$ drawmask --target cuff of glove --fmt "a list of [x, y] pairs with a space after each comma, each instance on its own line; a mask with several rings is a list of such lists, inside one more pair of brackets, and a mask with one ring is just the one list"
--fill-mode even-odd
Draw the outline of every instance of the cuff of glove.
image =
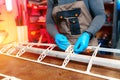
[[90, 41], [92, 39], [93, 35], [91, 32], [86, 31], [84, 31], [90, 35]]

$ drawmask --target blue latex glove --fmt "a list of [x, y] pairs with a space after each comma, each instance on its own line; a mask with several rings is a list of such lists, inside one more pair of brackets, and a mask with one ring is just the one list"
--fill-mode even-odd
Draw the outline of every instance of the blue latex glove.
[[117, 9], [120, 10], [120, 0], [117, 0]]
[[56, 34], [55, 37], [55, 41], [59, 48], [63, 50], [66, 50], [67, 48], [70, 44], [66, 36], [65, 36], [61, 34]]
[[90, 34], [89, 34], [86, 32], [82, 33], [81, 35], [76, 42], [74, 46], [74, 52], [78, 54], [79, 53], [83, 52], [87, 47], [89, 43], [90, 38]]

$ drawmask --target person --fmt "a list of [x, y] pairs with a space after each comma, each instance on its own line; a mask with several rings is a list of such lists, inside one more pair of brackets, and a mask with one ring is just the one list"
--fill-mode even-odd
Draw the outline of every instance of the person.
[[78, 54], [79, 53], [83, 52], [88, 46], [89, 45], [98, 45], [97, 39], [95, 38], [95, 34], [99, 31], [105, 22], [105, 16], [104, 1], [102, 0], [48, 0], [47, 4], [48, 10], [47, 8], [46, 21], [46, 28], [49, 34], [54, 37], [56, 43], [59, 48], [63, 50], [66, 50], [69, 45], [74, 45], [74, 52]]

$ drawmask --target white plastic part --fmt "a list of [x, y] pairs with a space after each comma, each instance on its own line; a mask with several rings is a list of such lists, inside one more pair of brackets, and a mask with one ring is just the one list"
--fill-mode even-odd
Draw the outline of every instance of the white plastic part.
[[8, 45], [4, 45], [0, 50], [0, 53], [3, 53], [13, 46], [13, 44], [6, 44]]
[[5, 2], [6, 8], [8, 12], [11, 12], [13, 8], [12, 1], [13, 0], [5, 0]]
[[[112, 59], [105, 58], [99, 57], [95, 57], [93, 61], [93, 64], [107, 67], [120, 69], [120, 60]], [[79, 55], [77, 54], [71, 54], [70, 59], [74, 61], [86, 63], [88, 63], [91, 57], [91, 56], [84, 55], [80, 54]], [[69, 54], [67, 53], [53, 50], [48, 52], [50, 53], [46, 55], [51, 56], [53, 57], [65, 59], [65, 57]], [[26, 52], [30, 52], [36, 54], [40, 54], [46, 49], [37, 48], [34, 47], [30, 48], [26, 48]], [[26, 46], [16, 46], [17, 49], [21, 49], [22, 48]], [[42, 46], [45, 45], [46, 47], [46, 44], [41, 44]], [[108, 49], [108, 53], [110, 50], [111, 49]], [[37, 45], [39, 44], [34, 43]], [[117, 49], [113, 50], [115, 49], [112, 50], [114, 51]], [[48, 46], [50, 45], [49, 43]], [[96, 49], [95, 47], [94, 49]]]
[[16, 55], [17, 57], [22, 55], [27, 51], [24, 51], [28, 48], [30, 48], [34, 45], [28, 45], [30, 44], [27, 45], [21, 49], [20, 49]]
[[10, 76], [3, 74], [0, 73], [0, 76], [5, 77], [0, 80], [22, 80], [13, 76]]
[[[99, 51], [112, 52], [118, 54], [120, 54], [120, 49], [107, 48], [100, 47], [98, 50]], [[22, 42], [19, 44], [26, 44], [33, 45], [46, 46], [50, 46], [51, 44], [38, 43], [27, 43], [29, 42], [24, 43], [26, 42], [22, 43]], [[94, 46], [88, 46], [88, 49], [90, 49], [94, 50], [98, 47]]]
[[87, 69], [87, 70], [85, 71], [90, 72], [92, 66], [93, 60], [96, 56], [99, 48], [101, 44], [98, 45], [98, 46], [92, 55], [92, 56], [88, 64]]
[[13, 47], [9, 49], [6, 53], [10, 55], [11, 54], [15, 52], [17, 50], [15, 49], [17, 48]]
[[16, 55], [16, 57], [18, 57], [25, 53], [25, 48], [27, 47], [22, 47], [24, 48], [20, 49]]
[[[120, 80], [120, 79], [107, 76], [101, 75], [102, 74], [97, 74], [90, 72], [91, 67], [92, 69], [92, 64], [101, 65], [99, 66], [104, 66], [112, 68], [120, 69], [120, 60], [110, 59], [106, 58], [96, 57], [97, 52], [100, 50], [100, 45], [99, 45], [96, 47], [91, 47], [91, 49], [95, 50], [92, 56], [83, 55], [79, 54], [78, 56], [78, 54], [74, 54], [73, 51], [72, 46], [69, 46], [65, 52], [55, 51], [52, 49], [55, 48], [50, 46], [50, 45], [52, 44], [39, 44], [40, 45], [49, 46], [48, 49], [44, 49], [33, 47], [27, 47], [21, 43], [20, 45], [14, 47], [17, 49], [24, 50], [27, 52], [30, 52], [40, 54], [43, 52], [46, 52], [44, 58], [46, 55], [55, 57], [59, 58], [63, 58], [64, 59], [63, 64], [62, 66], [57, 65], [43, 62], [42, 61], [34, 60], [27, 58], [22, 57], [20, 56], [8, 55], [6, 56], [9, 56], [17, 58], [26, 60], [31, 61], [33, 62], [42, 64], [54, 67], [63, 69], [72, 71], [80, 73], [89, 75], [97, 77], [102, 78], [109, 80]], [[88, 63], [87, 71], [84, 71], [76, 69], [66, 67], [67, 63], [68, 65], [69, 60], [71, 60], [75, 61]], [[107, 52], [111, 51], [112, 50], [107, 48], [107, 49], [104, 48], [103, 52], [104, 50], [108, 50]], [[120, 51], [118, 50], [120, 49], [112, 49], [114, 53], [114, 50]], [[31, 43], [33, 44], [30, 45], [39, 45], [37, 44]], [[2, 54], [5, 55], [7, 54], [2, 53], [1, 56]], [[29, 45], [31, 44], [27, 44]], [[118, 53], [120, 53], [119, 51]]]
[[44, 50], [38, 58], [38, 59], [36, 60], [41, 62], [46, 56], [49, 52], [50, 51], [54, 49], [55, 47], [55, 45], [51, 45], [45, 50]]
[[71, 45], [66, 49], [65, 53], [68, 53], [67, 57], [65, 58], [63, 62], [62, 67], [67, 67], [65, 66], [69, 63], [71, 54], [73, 54], [73, 46]]

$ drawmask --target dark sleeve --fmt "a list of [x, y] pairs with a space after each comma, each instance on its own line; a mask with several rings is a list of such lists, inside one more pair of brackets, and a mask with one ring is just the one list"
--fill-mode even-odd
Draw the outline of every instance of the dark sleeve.
[[92, 33], [93, 37], [96, 33], [97, 32], [98, 32], [105, 22], [105, 14], [104, 5], [104, 1], [102, 0], [87, 0], [89, 1], [89, 5], [91, 12], [93, 16], [93, 19], [89, 27], [86, 31]]
[[47, 7], [49, 8], [47, 8], [46, 21], [46, 28], [49, 34], [54, 37], [56, 33], [57, 34], [58, 33], [57, 28], [56, 30], [55, 24], [52, 17], [53, 5], [53, 0], [48, 0]]

